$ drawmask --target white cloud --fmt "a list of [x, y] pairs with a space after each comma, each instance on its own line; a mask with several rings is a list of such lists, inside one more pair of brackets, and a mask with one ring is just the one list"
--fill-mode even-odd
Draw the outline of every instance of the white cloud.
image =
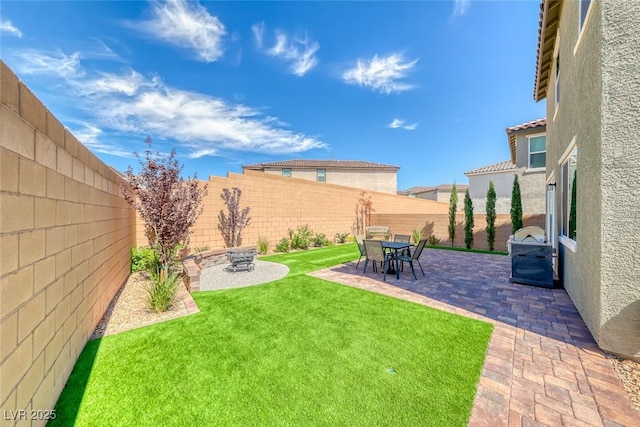
[[100, 141], [100, 135], [103, 133], [101, 129], [94, 125], [84, 122], [77, 122], [81, 126], [70, 130], [77, 139], [94, 152], [98, 152], [120, 157], [130, 158], [134, 157], [133, 151], [123, 149], [123, 148], [117, 145], [104, 143]]
[[[265, 115], [260, 111], [241, 104], [199, 93], [177, 89], [164, 84], [158, 76], [146, 77], [132, 69], [122, 73], [94, 73], [82, 68], [78, 54], [57, 57], [34, 51], [32, 57], [39, 58], [37, 67], [31, 63], [26, 64], [33, 74], [53, 75], [60, 80], [48, 79], [48, 83], [62, 84], [63, 89], [57, 96], [75, 109], [74, 115], [84, 118], [74, 133], [94, 151], [129, 157], [134, 149], [112, 138], [105, 142], [110, 134], [124, 135], [128, 138], [148, 135], [177, 142], [178, 152], [192, 158], [210, 155], [216, 155], [225, 150], [248, 151], [266, 153], [296, 153], [318, 148], [325, 148], [326, 144], [314, 137], [292, 131], [288, 125], [276, 117]], [[73, 72], [62, 66], [70, 58], [75, 58]]]
[[395, 92], [405, 91], [413, 88], [412, 85], [399, 81], [405, 78], [417, 63], [417, 59], [412, 61], [405, 61], [401, 53], [395, 53], [385, 57], [380, 57], [376, 55], [369, 60], [358, 59], [356, 66], [343, 72], [342, 77], [346, 83], [370, 88], [378, 92], [387, 94]]
[[[281, 58], [289, 63], [291, 73], [301, 77], [317, 65], [318, 61], [315, 53], [321, 48], [318, 42], [310, 40], [307, 34], [303, 39], [288, 35], [286, 32], [278, 30], [275, 36], [275, 44], [270, 48], [263, 50], [268, 55]], [[264, 37], [266, 30], [266, 26], [263, 21], [262, 23], [253, 25], [252, 29], [256, 43], [259, 49], [262, 49], [264, 45]]]
[[0, 21], [0, 32], [7, 32], [21, 38], [23, 34], [22, 33], [19, 29], [12, 24], [10, 20], [4, 20]]
[[407, 124], [405, 120], [396, 118], [394, 118], [392, 122], [387, 126], [394, 129], [402, 128], [400, 129], [410, 130], [408, 131], [415, 130], [419, 124], [415, 123]]
[[17, 67], [19, 71], [24, 74], [51, 74], [66, 78], [82, 77], [86, 74], [80, 63], [81, 56], [78, 52], [68, 55], [61, 52], [51, 52], [32, 50], [18, 52], [16, 56], [22, 60]]
[[471, 0], [454, 0], [454, 8], [452, 14], [453, 18], [465, 15], [467, 12], [469, 8]]
[[315, 148], [321, 148], [326, 145], [315, 138], [292, 132], [288, 129], [273, 126], [273, 118], [264, 116], [259, 112], [243, 105], [230, 104], [223, 100], [192, 92], [180, 90], [163, 86], [142, 89], [136, 96], [109, 100], [102, 113], [104, 121], [119, 130], [127, 130], [135, 129], [140, 133], [151, 133], [180, 141], [189, 152], [189, 156], [193, 158], [216, 153], [221, 149], [278, 153], [291, 153], [300, 152]]
[[263, 45], [264, 33], [266, 29], [266, 26], [264, 22], [260, 22], [262, 23], [255, 24], [251, 27], [257, 47], [262, 50]]
[[171, 0], [167, 2], [154, 2], [152, 8], [152, 16], [150, 20], [130, 25], [135, 28], [140, 29], [156, 38], [179, 47], [192, 49], [196, 52], [199, 59], [207, 63], [215, 61], [223, 55], [223, 37], [226, 33], [224, 26], [218, 18], [210, 14], [203, 6], [196, 2], [188, 2], [184, 0]]

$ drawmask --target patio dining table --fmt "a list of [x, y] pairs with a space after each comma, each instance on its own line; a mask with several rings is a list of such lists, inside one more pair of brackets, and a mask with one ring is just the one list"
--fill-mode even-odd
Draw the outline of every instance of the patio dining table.
[[398, 256], [398, 251], [401, 251], [405, 249], [409, 250], [413, 245], [407, 242], [400, 242], [382, 241], [382, 245], [384, 250], [389, 251], [394, 251], [393, 257], [395, 261], [395, 269], [392, 263], [390, 263], [388, 272], [391, 273], [395, 272], [396, 278], [399, 279], [399, 264], [397, 254]]

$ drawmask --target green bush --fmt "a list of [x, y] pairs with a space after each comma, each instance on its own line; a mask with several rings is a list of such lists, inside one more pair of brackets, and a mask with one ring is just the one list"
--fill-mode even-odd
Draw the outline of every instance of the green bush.
[[258, 252], [260, 255], [264, 255], [268, 253], [268, 251], [270, 243], [268, 239], [264, 237], [258, 237], [257, 246]]
[[312, 240], [313, 232], [310, 230], [308, 225], [304, 225], [299, 227], [291, 239], [291, 248], [296, 249], [308, 249]]
[[313, 236], [312, 241], [314, 246], [317, 247], [327, 246], [329, 243], [328, 238], [327, 240], [326, 234], [322, 233], [317, 233]]
[[440, 239], [435, 236], [433, 234], [428, 237], [428, 245], [432, 246], [436, 246], [439, 245], [440, 241]]
[[277, 252], [289, 252], [290, 248], [290, 242], [288, 238], [284, 237], [278, 242], [278, 243], [275, 248], [276, 253]]
[[132, 260], [131, 267], [131, 272], [145, 271], [152, 272], [156, 271], [160, 264], [159, 257], [157, 253], [153, 249], [149, 247], [139, 247], [135, 248], [132, 248], [131, 253]]
[[208, 251], [210, 250], [210, 247], [207, 245], [203, 245], [201, 246], [195, 246], [193, 249], [193, 253], [198, 253]]
[[175, 300], [175, 295], [178, 288], [178, 284], [182, 277], [180, 273], [160, 274], [161, 269], [152, 272], [151, 283], [146, 289], [146, 298], [147, 308], [153, 312], [166, 312], [171, 308]]
[[414, 245], [417, 245], [420, 241], [422, 238], [422, 232], [420, 229], [416, 228], [415, 227], [412, 231], [412, 241]]
[[336, 233], [335, 236], [335, 241], [338, 243], [346, 243], [348, 238], [350, 235], [350, 233]]

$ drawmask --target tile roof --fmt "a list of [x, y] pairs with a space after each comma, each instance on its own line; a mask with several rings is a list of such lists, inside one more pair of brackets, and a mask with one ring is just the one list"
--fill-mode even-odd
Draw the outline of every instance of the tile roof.
[[546, 118], [541, 118], [521, 124], [505, 128], [506, 133], [509, 134], [513, 132], [529, 129], [538, 128], [536, 127], [546, 126]]
[[500, 172], [515, 171], [516, 167], [515, 163], [510, 160], [506, 160], [501, 162], [486, 166], [480, 168], [465, 172], [465, 175], [482, 174], [487, 173]]
[[[401, 193], [406, 195], [411, 194], [418, 194], [430, 192], [442, 191], [446, 191], [451, 192], [453, 185], [451, 184], [441, 184], [443, 185], [427, 187], [425, 186], [420, 186], [412, 187], [408, 189], [401, 192]], [[464, 184], [456, 184], [457, 190], [458, 192], [466, 190], [468, 186]]]
[[515, 162], [516, 156], [516, 140], [517, 136], [516, 134], [526, 130], [533, 130], [540, 127], [546, 127], [546, 118], [541, 118], [532, 121], [510, 127], [506, 128], [505, 130], [507, 134], [511, 156], [511, 160]]
[[362, 161], [340, 160], [313, 160], [297, 159], [293, 160], [259, 163], [248, 165], [242, 165], [243, 169], [262, 169], [272, 167], [303, 168], [352, 169], [392, 169], [396, 170], [401, 169], [397, 166], [395, 166], [386, 164]]

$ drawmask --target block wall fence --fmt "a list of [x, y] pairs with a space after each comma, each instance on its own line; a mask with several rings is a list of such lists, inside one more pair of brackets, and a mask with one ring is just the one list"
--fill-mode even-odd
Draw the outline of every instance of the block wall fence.
[[[449, 218], [447, 214], [373, 214], [371, 219], [372, 225], [388, 225], [392, 231], [401, 234], [410, 234], [414, 228], [419, 228], [427, 239], [431, 234], [440, 239], [440, 245], [450, 246], [448, 231]], [[494, 244], [494, 251], [507, 251], [507, 240], [512, 233], [512, 229], [510, 214], [497, 214], [495, 223], [496, 233]], [[488, 249], [485, 215], [478, 214], [474, 216], [474, 240], [471, 248], [480, 249]], [[454, 241], [454, 247], [465, 247], [464, 220], [464, 214], [458, 211], [456, 217], [456, 237]], [[537, 214], [523, 215], [523, 226], [536, 226], [545, 227], [545, 216]]]
[[[0, 373], [0, 412], [3, 424], [14, 424], [3, 415], [12, 410], [48, 410], [53, 408], [80, 353], [115, 294], [128, 277], [130, 268], [130, 249], [134, 242], [135, 212], [120, 195], [120, 177], [79, 142], [44, 106], [4, 63], [0, 61]], [[43, 425], [46, 421], [34, 421], [32, 425]]]
[[[230, 174], [226, 177], [210, 177], [208, 183], [208, 193], [204, 200], [204, 209], [195, 226], [190, 241], [190, 248], [206, 245], [213, 249], [226, 247], [218, 227], [218, 215], [221, 209], [227, 212], [221, 197], [222, 189], [237, 187], [242, 191], [239, 207], [250, 207], [251, 224], [242, 232], [242, 246], [255, 245], [260, 237], [268, 238], [271, 250], [279, 240], [288, 236], [288, 229], [296, 230], [299, 226], [308, 225], [313, 232], [326, 234], [327, 238], [333, 239], [336, 233], [353, 233], [356, 216], [357, 202], [363, 190], [344, 186], [316, 182], [290, 177], [284, 177], [256, 171], [247, 171], [243, 174]], [[416, 215], [427, 214], [446, 214], [449, 204], [379, 192], [367, 191], [366, 195], [371, 197], [374, 214], [386, 214], [393, 216], [397, 212]], [[148, 245], [142, 221], [138, 217], [137, 238], [137, 246]]]

